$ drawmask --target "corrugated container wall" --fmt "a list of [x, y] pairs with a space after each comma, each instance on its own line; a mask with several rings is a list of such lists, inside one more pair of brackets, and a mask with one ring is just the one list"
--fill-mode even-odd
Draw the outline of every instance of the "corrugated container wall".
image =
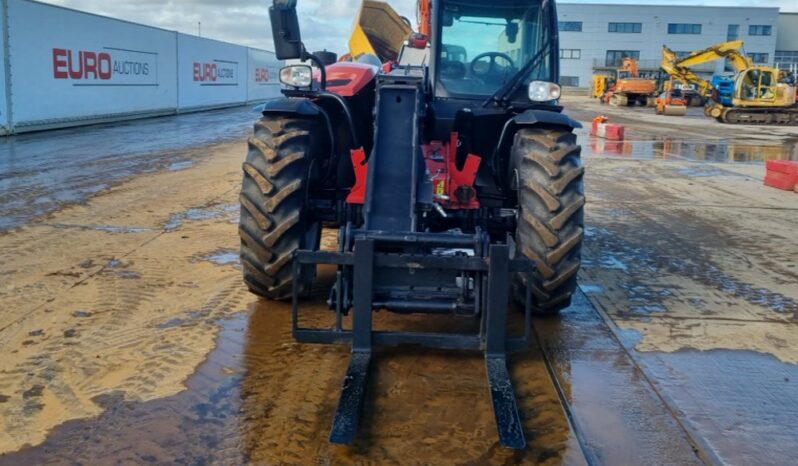
[[10, 133], [10, 126], [8, 116], [11, 110], [10, 103], [8, 99], [9, 89], [7, 85], [7, 74], [8, 72], [6, 34], [7, 28], [6, 22], [7, 14], [7, 6], [4, 0], [0, 6], [0, 67], [0, 89], [2, 89], [2, 93], [0, 93], [0, 136]]
[[248, 51], [248, 101], [260, 101], [280, 96], [281, 85], [279, 81], [279, 71], [283, 64], [278, 61], [274, 53], [250, 48]]
[[27, 0], [0, 0], [5, 13], [2, 17], [0, 40], [4, 73], [0, 73], [0, 84], [5, 91], [0, 96], [0, 133], [19, 132], [167, 114], [244, 104], [277, 96], [279, 88], [274, 79], [281, 64], [268, 52], [192, 36]]
[[178, 59], [178, 106], [181, 111], [223, 106], [233, 103], [245, 103], [247, 99], [247, 82], [246, 78], [248, 54], [248, 49], [230, 44], [178, 33], [177, 43]]

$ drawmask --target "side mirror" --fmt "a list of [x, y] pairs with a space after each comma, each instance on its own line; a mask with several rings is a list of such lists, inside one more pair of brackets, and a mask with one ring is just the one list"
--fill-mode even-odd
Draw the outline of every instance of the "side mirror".
[[454, 14], [450, 12], [446, 11], [443, 14], [443, 26], [446, 27], [452, 27], [454, 24]]
[[273, 6], [270, 7], [269, 11], [277, 59], [282, 60], [299, 59], [303, 58], [303, 48], [296, 9], [296, 0], [274, 0]]

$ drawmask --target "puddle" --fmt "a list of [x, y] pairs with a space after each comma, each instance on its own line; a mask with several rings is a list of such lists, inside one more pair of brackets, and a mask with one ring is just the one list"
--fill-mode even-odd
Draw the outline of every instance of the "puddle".
[[164, 227], [165, 231], [173, 231], [179, 228], [187, 221], [197, 221], [210, 220], [235, 215], [237, 216], [240, 208], [238, 204], [224, 204], [226, 205], [198, 208], [194, 208], [171, 215]]
[[142, 275], [137, 272], [131, 271], [118, 271], [120, 272], [116, 272], [116, 276], [123, 279], [140, 279]]
[[219, 250], [221, 251], [216, 251], [205, 257], [203, 259], [214, 263], [220, 265], [236, 265], [240, 264], [240, 254], [238, 251], [228, 250]]
[[190, 168], [194, 166], [194, 161], [182, 161], [178, 162], [175, 162], [171, 164], [166, 168], [171, 171], [177, 171], [184, 170]]
[[593, 294], [601, 294], [605, 292], [605, 290], [603, 286], [592, 284], [580, 284], [579, 287], [582, 291], [584, 293], [588, 295]]
[[[684, 243], [667, 243], [662, 247], [655, 248], [650, 245], [654, 242], [645, 243], [646, 237], [637, 232], [632, 236], [638, 241], [642, 241], [640, 245], [604, 228], [590, 228], [588, 236], [590, 241], [588, 251], [596, 251], [595, 256], [589, 252], [585, 254], [583, 261], [585, 268], [618, 269], [633, 277], [649, 277], [653, 283], [659, 275], [667, 274], [689, 278], [708, 287], [744, 300], [750, 303], [781, 314], [792, 314], [798, 312], [798, 303], [792, 298], [765, 288], [755, 286], [729, 274], [698, 249], [689, 251], [669, 249], [683, 247]], [[631, 303], [645, 303], [658, 306], [674, 293], [665, 286], [639, 281], [629, 281], [622, 285]], [[637, 308], [643, 312], [647, 309]], [[626, 264], [633, 264], [629, 268]]]
[[[684, 434], [667, 411], [583, 293], [577, 293], [570, 308], [564, 311], [560, 319], [536, 319], [534, 324], [536, 332], [547, 353], [587, 444], [595, 450], [596, 464], [663, 464], [696, 465], [700, 464]], [[642, 338], [641, 332], [631, 331], [620, 334], [621, 342], [633, 344]]]
[[[713, 143], [675, 139], [668, 139], [641, 141], [630, 140], [619, 142], [605, 140], [600, 138], [590, 137], [588, 143], [583, 143], [583, 156], [601, 156], [620, 157], [641, 160], [669, 159], [694, 161], [740, 163], [763, 162], [769, 160], [798, 160], [798, 142], [794, 141], [779, 145], [740, 144], [723, 142]], [[714, 176], [697, 169], [691, 176]], [[728, 175], [722, 171], [722, 175]]]
[[94, 126], [48, 131], [0, 138], [0, 231], [22, 226], [34, 219], [58, 210], [67, 205], [84, 202], [91, 197], [136, 175], [164, 170], [185, 170], [210, 154], [196, 148], [222, 142], [245, 139], [257, 118], [253, 116], [249, 107], [235, 108]]
[[179, 318], [175, 318], [168, 321], [158, 325], [157, 328], [161, 329], [165, 329], [179, 327], [186, 323], [187, 322], [183, 319]]
[[596, 267], [598, 268], [620, 270], [627, 273], [629, 270], [628, 266], [618, 257], [608, 254], [602, 254], [601, 256], [595, 259], [591, 258], [583, 258], [582, 266], [586, 268]]
[[641, 359], [661, 390], [670, 398], [690, 425], [710, 446], [725, 464], [793, 465], [798, 454], [798, 366], [782, 362], [772, 356], [749, 351], [717, 350], [705, 351], [683, 350], [673, 353], [638, 353]]
[[106, 267], [111, 269], [120, 267], [123, 265], [122, 261], [121, 261], [117, 259], [111, 259], [106, 265]]
[[85, 230], [92, 230], [106, 232], [114, 234], [141, 233], [153, 232], [154, 230], [150, 228], [137, 226], [100, 225], [86, 225], [64, 224], [54, 224], [53, 227], [62, 229], [69, 228], [73, 228]]
[[746, 176], [738, 173], [707, 166], [699, 166], [682, 168], [678, 169], [676, 173], [689, 177], [696, 177], [700, 178], [705, 177], [714, 177], [729, 176], [747, 178]]

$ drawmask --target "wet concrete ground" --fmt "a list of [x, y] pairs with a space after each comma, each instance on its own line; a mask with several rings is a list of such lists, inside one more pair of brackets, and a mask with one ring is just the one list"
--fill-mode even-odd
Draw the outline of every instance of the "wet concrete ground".
[[[326, 439], [349, 354], [346, 348], [295, 344], [291, 338], [287, 306], [253, 298], [241, 286], [236, 255], [237, 194], [244, 143], [222, 141], [229, 134], [245, 134], [252, 118], [248, 109], [185, 116], [191, 123], [163, 119], [73, 131], [71, 161], [60, 171], [47, 147], [58, 147], [57, 132], [32, 135], [46, 176], [35, 177], [36, 157], [26, 162], [28, 175], [15, 163], [0, 174], [0, 193], [29, 199], [31, 210], [17, 206], [2, 212], [2, 221], [16, 229], [0, 235], [0, 343], [5, 355], [0, 365], [0, 464], [547, 464], [790, 464], [798, 453], [798, 373], [796, 236], [798, 195], [762, 187], [763, 159], [795, 157], [795, 145], [786, 134], [767, 135], [767, 144], [737, 136], [725, 139], [675, 138], [644, 121], [631, 129], [632, 141], [617, 150], [580, 133], [588, 169], [587, 236], [581, 294], [562, 318], [535, 321], [536, 344], [527, 352], [512, 356], [510, 366], [530, 448], [517, 454], [498, 448], [482, 360], [478, 354], [426, 351], [413, 348], [381, 349], [368, 399], [362, 435], [352, 448], [331, 447]], [[451, 330], [451, 323], [378, 314], [377, 324]], [[117, 187], [95, 193], [77, 182], [75, 174], [86, 170], [87, 188], [108, 177], [117, 153], [126, 174], [110, 181]], [[103, 155], [80, 153], [80, 145], [101, 135], [114, 150]], [[318, 297], [302, 306], [311, 320], [327, 320], [321, 285]], [[192, 147], [184, 138], [222, 122], [227, 125]], [[149, 126], [167, 147], [162, 151], [134, 136]], [[73, 206], [36, 194], [42, 191], [63, 192], [84, 202]], [[588, 120], [592, 108], [574, 105], [573, 112]], [[16, 173], [30, 192], [6, 183]]]
[[216, 111], [118, 123], [29, 134], [0, 139], [0, 231], [26, 224], [33, 219], [58, 210], [69, 204], [81, 202], [135, 175], [166, 169], [177, 170], [187, 169], [208, 155], [208, 151], [198, 150], [202, 146], [244, 138], [252, 120], [257, 117], [249, 106]]

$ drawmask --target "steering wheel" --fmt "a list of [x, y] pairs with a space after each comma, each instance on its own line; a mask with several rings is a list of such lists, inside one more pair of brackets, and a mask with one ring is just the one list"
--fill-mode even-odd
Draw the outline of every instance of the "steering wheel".
[[[498, 58], [502, 58], [508, 62], [511, 68], [515, 68], [515, 64], [512, 58], [507, 54], [499, 52], [487, 52], [478, 55], [471, 61], [470, 68], [471, 73], [476, 76], [486, 76], [494, 73], [497, 67], [496, 60]], [[489, 65], [486, 71], [480, 72], [477, 71], [476, 65], [481, 59], [486, 57], [490, 57]]]

